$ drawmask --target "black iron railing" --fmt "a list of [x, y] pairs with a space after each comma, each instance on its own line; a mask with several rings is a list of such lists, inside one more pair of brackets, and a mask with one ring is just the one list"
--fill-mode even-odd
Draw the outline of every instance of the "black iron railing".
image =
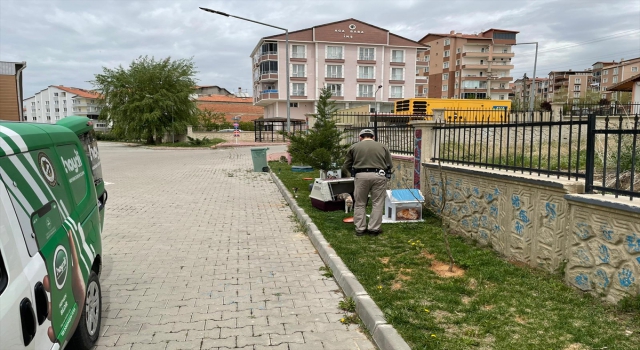
[[[414, 140], [415, 134], [414, 127], [410, 125], [396, 125], [394, 126], [378, 126], [378, 141], [384, 144], [389, 148], [390, 152], [395, 154], [412, 156], [414, 153]], [[361, 130], [370, 128], [368, 127], [349, 127], [344, 130], [345, 134], [343, 140], [350, 145], [359, 141], [359, 134]]]
[[476, 111], [472, 113], [468, 110], [445, 111], [444, 117], [435, 128], [435, 148], [433, 160], [454, 164], [497, 169], [542, 176], [572, 179], [584, 179], [586, 192], [628, 196], [632, 199], [640, 197], [635, 171], [640, 167], [638, 160], [639, 111], [631, 114], [638, 105], [618, 105], [605, 111], [610, 114], [596, 115], [595, 109], [582, 105], [580, 109], [565, 105], [562, 113], [556, 115], [548, 111]]
[[379, 126], [406, 125], [412, 120], [424, 120], [431, 119], [431, 116], [427, 116], [423, 114], [419, 115], [400, 114], [379, 112], [379, 113], [372, 112], [370, 113], [339, 113], [334, 116], [334, 121], [337, 123], [347, 124], [353, 127], [362, 127], [373, 128], [376, 123]]

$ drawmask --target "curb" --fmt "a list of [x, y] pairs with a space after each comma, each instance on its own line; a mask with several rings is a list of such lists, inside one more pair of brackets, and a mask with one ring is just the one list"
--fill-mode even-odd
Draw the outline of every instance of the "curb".
[[361, 319], [372, 336], [375, 343], [380, 350], [412, 350], [394, 328], [386, 322], [382, 311], [375, 303], [335, 251], [326, 240], [307, 214], [297, 204], [282, 182], [274, 173], [270, 172], [271, 177], [291, 209], [306, 228], [309, 238], [326, 265], [330, 267], [337, 282], [347, 296], [353, 298], [356, 304], [356, 312]]

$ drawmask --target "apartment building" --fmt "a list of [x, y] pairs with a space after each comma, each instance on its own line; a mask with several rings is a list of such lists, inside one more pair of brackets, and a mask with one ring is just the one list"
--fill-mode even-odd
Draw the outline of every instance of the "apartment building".
[[430, 33], [423, 37], [419, 42], [430, 47], [428, 51], [422, 53], [420, 60], [426, 62], [426, 66], [417, 67], [417, 82], [422, 83], [417, 90], [421, 95], [432, 98], [458, 98], [507, 100], [511, 91], [508, 84], [512, 80], [511, 71], [514, 67], [511, 61], [514, 56], [511, 48], [516, 42], [517, 31], [490, 29], [477, 34], [463, 34], [452, 31], [448, 34], [438, 34]]
[[513, 91], [514, 93], [513, 100], [517, 100], [521, 103], [528, 105], [528, 102], [533, 90], [531, 89], [535, 89], [535, 100], [540, 102], [544, 101], [548, 101], [549, 85], [549, 78], [535, 78], [535, 86], [533, 83], [533, 79], [529, 78], [521, 78], [514, 81]]
[[593, 83], [593, 74], [591, 70], [577, 71], [568, 70], [566, 71], [551, 71], [549, 74], [549, 90], [548, 97], [550, 101], [572, 103], [578, 103], [578, 99], [586, 97], [588, 92], [591, 91], [591, 87]]
[[[375, 107], [380, 111], [391, 111], [395, 100], [414, 97], [418, 83], [415, 74], [417, 67], [426, 67], [427, 62], [417, 60], [428, 47], [417, 42], [392, 33], [385, 29], [352, 18], [296, 31], [289, 33], [290, 67], [290, 107], [292, 119], [305, 119], [307, 115], [314, 113], [321, 87], [329, 87], [339, 109], [350, 109], [364, 106]], [[286, 118], [286, 81], [285, 34], [262, 38], [251, 53], [253, 77], [254, 105], [264, 106], [264, 118]]]
[[23, 91], [22, 72], [26, 67], [26, 62], [0, 62], [0, 120], [19, 121], [23, 119], [23, 109], [21, 103], [23, 96]]
[[[47, 123], [53, 124], [65, 117], [73, 115], [84, 116], [97, 120], [100, 113], [101, 107], [98, 106], [97, 99], [100, 95], [95, 92], [83, 89], [71, 87], [51, 85], [37, 93], [33, 96], [24, 100], [23, 105], [25, 112], [23, 120], [32, 122]], [[107, 126], [95, 124], [99, 127]]]
[[618, 93], [609, 91], [608, 88], [636, 75], [640, 73], [640, 57], [627, 60], [621, 60], [618, 62], [597, 62], [593, 65], [594, 69], [594, 73], [597, 66], [600, 73], [599, 86], [601, 94], [601, 97], [610, 100], [618, 100]]

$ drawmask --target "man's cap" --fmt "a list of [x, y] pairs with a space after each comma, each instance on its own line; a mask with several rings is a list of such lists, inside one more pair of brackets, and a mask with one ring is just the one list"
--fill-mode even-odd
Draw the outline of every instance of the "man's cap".
[[359, 136], [363, 136], [368, 134], [369, 135], [374, 136], [374, 132], [370, 129], [363, 129], [359, 134]]

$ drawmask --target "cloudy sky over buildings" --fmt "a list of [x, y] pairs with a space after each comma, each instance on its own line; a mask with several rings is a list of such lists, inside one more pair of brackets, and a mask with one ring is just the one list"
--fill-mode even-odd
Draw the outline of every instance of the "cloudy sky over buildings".
[[[198, 71], [197, 77], [199, 85], [218, 85], [234, 92], [239, 86], [251, 93], [251, 60], [249, 56], [261, 37], [279, 34], [279, 30], [204, 12], [197, 7], [206, 7], [287, 28], [292, 31], [350, 18], [361, 20], [413, 40], [418, 40], [428, 33], [448, 33], [452, 30], [472, 34], [491, 28], [519, 31], [517, 42], [539, 41], [538, 77], [546, 76], [550, 70], [579, 70], [591, 67], [594, 62], [628, 59], [640, 56], [640, 0], [530, 0], [469, 0], [465, 1], [399, 0], [392, 1], [362, 0], [323, 1], [291, 0], [270, 1], [250, 0], [217, 1], [197, 0], [164, 1], [160, 0], [109, 0], [99, 1], [77, 0], [1, 0], [0, 5], [0, 61], [26, 61], [28, 66], [24, 73], [24, 95], [30, 96], [50, 85], [61, 85], [92, 89], [89, 81], [105, 67], [126, 66], [140, 55], [179, 58], [193, 58]], [[515, 46], [513, 77], [531, 76], [533, 69], [533, 45]]]

